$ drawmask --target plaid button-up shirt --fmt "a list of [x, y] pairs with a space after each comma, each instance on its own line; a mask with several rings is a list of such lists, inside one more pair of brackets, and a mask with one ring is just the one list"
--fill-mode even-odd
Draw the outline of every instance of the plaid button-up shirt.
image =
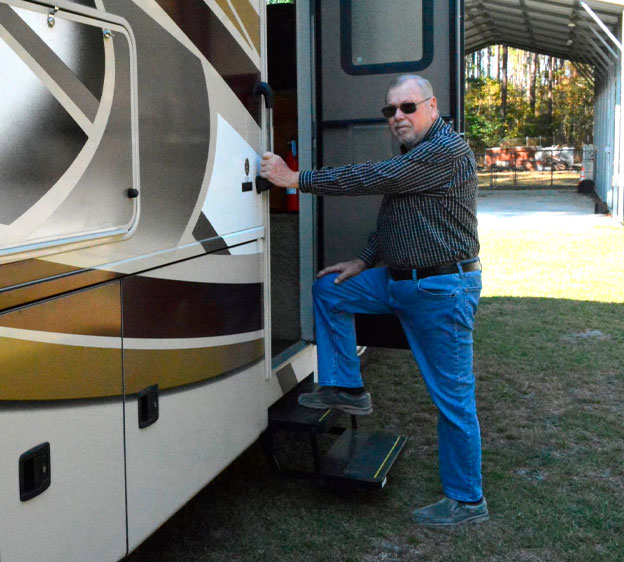
[[369, 267], [381, 260], [391, 267], [399, 269], [422, 268], [451, 263], [477, 256], [479, 251], [476, 211], [476, 202], [478, 185], [474, 155], [462, 138], [438, 117], [422, 141], [406, 153], [381, 162], [358, 164], [301, 172], [299, 182], [300, 191], [321, 195], [366, 195], [383, 194], [383, 199], [377, 221], [377, 230], [370, 235], [367, 246], [359, 255]]

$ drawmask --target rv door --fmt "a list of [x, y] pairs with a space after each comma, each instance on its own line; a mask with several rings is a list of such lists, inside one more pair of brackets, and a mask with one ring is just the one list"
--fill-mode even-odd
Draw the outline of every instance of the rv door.
[[[463, 54], [461, 19], [462, 0], [437, 1], [428, 0], [324, 0], [316, 3], [315, 18], [315, 83], [317, 153], [315, 167], [334, 166], [370, 160], [383, 160], [399, 153], [399, 147], [380, 112], [389, 82], [399, 74], [414, 73], [427, 78], [433, 85], [441, 115], [457, 129], [461, 129], [463, 83], [461, 79]], [[369, 233], [374, 230], [381, 196], [319, 198], [320, 213], [319, 267], [356, 257], [366, 243]], [[397, 319], [392, 317], [362, 317], [357, 319], [359, 344], [392, 347], [406, 347], [407, 343]]]

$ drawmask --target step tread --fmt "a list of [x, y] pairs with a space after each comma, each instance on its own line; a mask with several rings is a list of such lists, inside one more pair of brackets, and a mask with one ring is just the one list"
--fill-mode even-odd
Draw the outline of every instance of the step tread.
[[269, 423], [275, 428], [297, 431], [308, 431], [323, 432], [334, 425], [336, 420], [344, 414], [340, 410], [330, 409], [314, 409], [298, 405], [297, 399], [299, 395], [306, 392], [315, 392], [320, 386], [314, 383], [311, 377], [308, 377], [271, 406], [268, 411]]
[[347, 429], [336, 441], [322, 460], [321, 474], [325, 477], [337, 479], [354, 480], [380, 486], [384, 486], [386, 476], [407, 442], [407, 438], [400, 436], [379, 431], [370, 431]]

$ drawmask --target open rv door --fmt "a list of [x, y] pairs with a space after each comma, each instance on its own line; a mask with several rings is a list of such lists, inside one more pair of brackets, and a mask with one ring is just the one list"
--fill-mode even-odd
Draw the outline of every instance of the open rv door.
[[[369, 160], [378, 161], [398, 154], [399, 148], [380, 112], [389, 82], [399, 74], [410, 73], [422, 75], [432, 83], [442, 118], [453, 123], [457, 130], [462, 130], [463, 67], [463, 2], [459, 0], [440, 1], [426, 0], [325, 0], [314, 3], [315, 51], [311, 54], [314, 86], [316, 149], [315, 167], [341, 165]], [[319, 198], [319, 267], [354, 258], [366, 244], [368, 236], [375, 228], [381, 196], [358, 197]], [[408, 347], [400, 325], [394, 316], [382, 317], [360, 316], [357, 321], [359, 344], [389, 347]]]
[[[399, 153], [399, 147], [380, 112], [388, 85], [392, 78], [404, 73], [419, 73], [432, 82], [442, 116], [461, 130], [463, 89], [462, 0], [299, 0], [291, 4], [272, 4], [267, 7], [268, 81], [274, 90], [275, 108], [273, 117], [274, 151], [287, 160], [292, 140], [297, 139], [299, 169], [303, 170], [370, 160], [382, 160]], [[272, 189], [270, 197], [270, 235], [271, 303], [270, 326], [273, 366], [274, 370], [314, 338], [312, 288], [317, 271], [327, 265], [357, 256], [375, 227], [381, 196], [362, 197], [324, 198], [298, 193], [298, 211], [289, 210], [284, 190]], [[407, 346], [398, 319], [360, 316], [357, 321], [359, 341], [362, 345]]]

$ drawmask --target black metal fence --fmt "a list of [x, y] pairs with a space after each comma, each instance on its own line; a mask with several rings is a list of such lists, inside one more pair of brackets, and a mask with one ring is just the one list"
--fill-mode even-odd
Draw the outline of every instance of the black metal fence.
[[485, 189], [520, 189], [563, 188], [576, 187], [581, 178], [582, 164], [582, 150], [577, 150], [565, 147], [545, 148], [537, 147], [489, 148], [485, 153], [475, 154], [477, 162], [480, 188]]

